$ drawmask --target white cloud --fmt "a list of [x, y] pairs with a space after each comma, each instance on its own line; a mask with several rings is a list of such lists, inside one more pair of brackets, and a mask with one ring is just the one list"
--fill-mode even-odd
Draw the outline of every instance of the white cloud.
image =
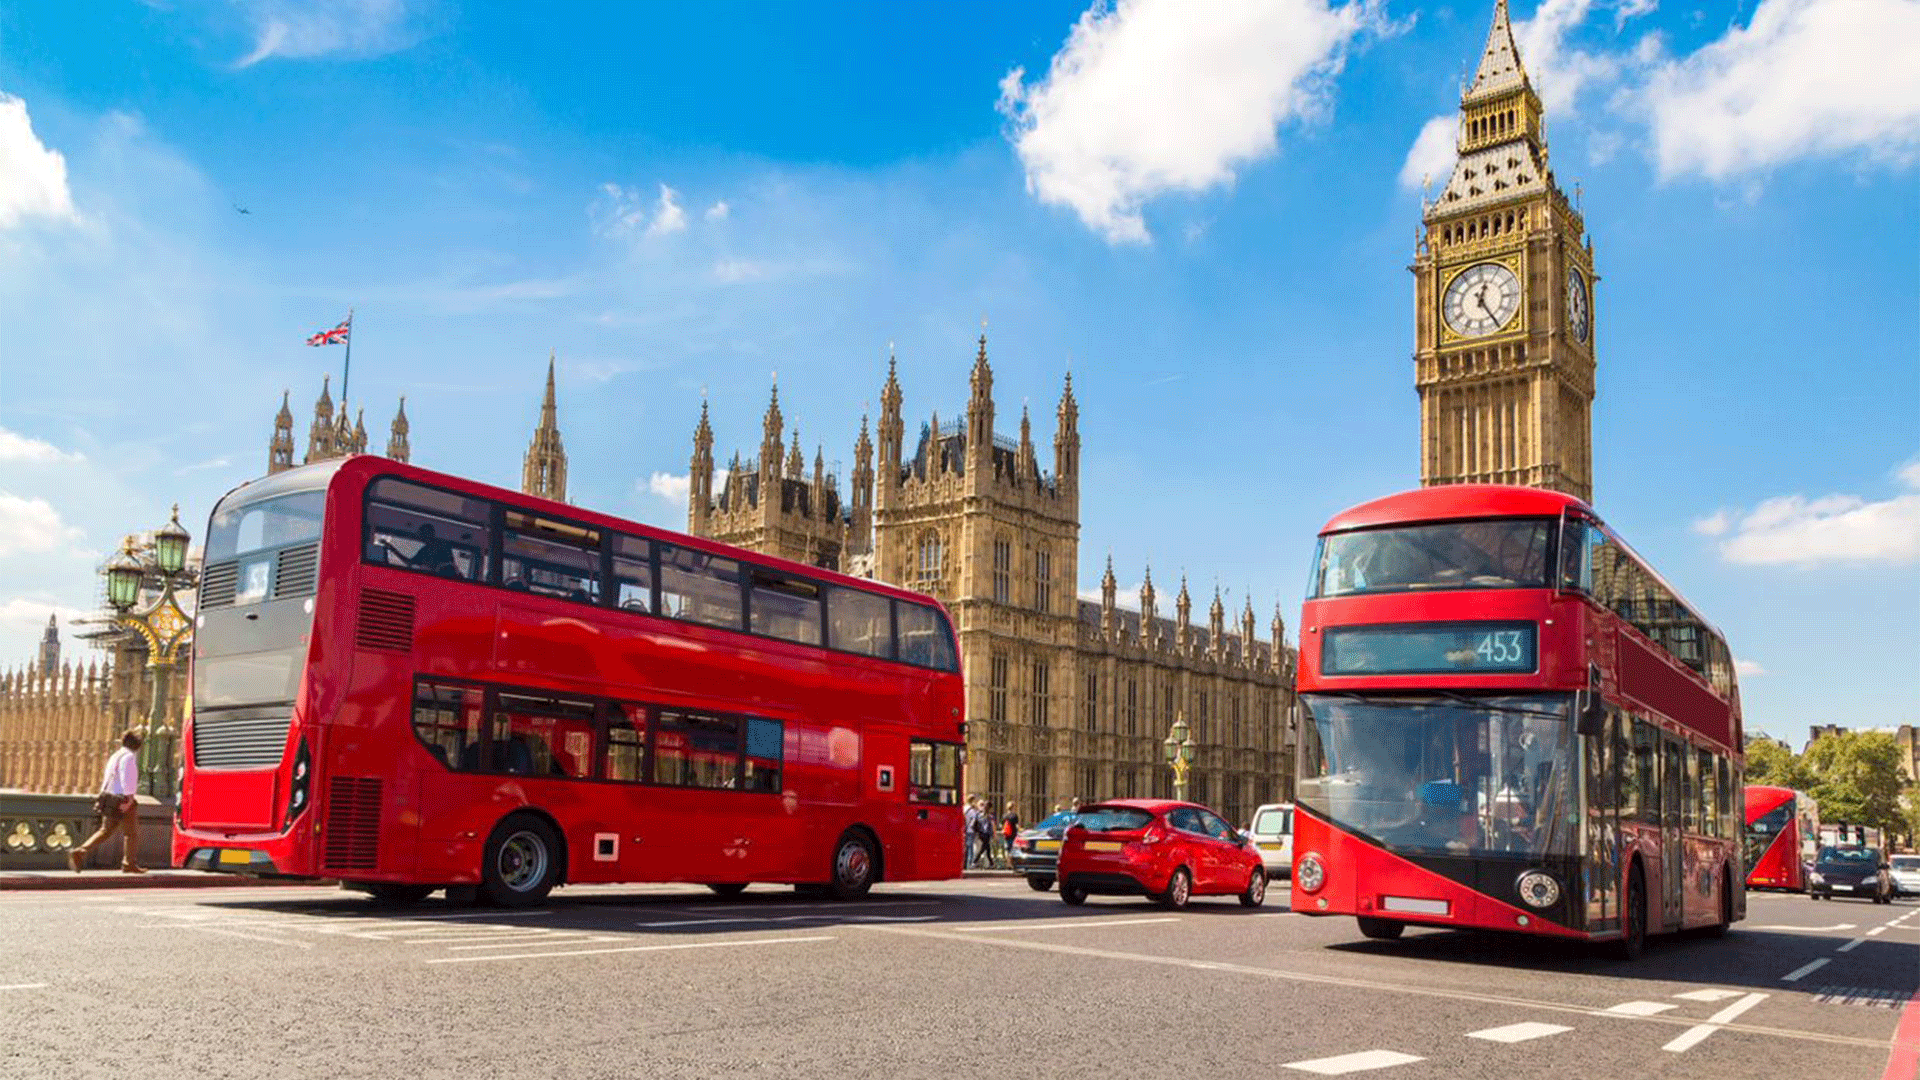
[[1870, 158], [1909, 164], [1920, 150], [1920, 5], [1908, 0], [1761, 0], [1750, 22], [1690, 56], [1657, 66], [1639, 98], [1651, 121], [1659, 171], [1664, 177], [1697, 174], [1716, 181], [1733, 178], [1801, 158], [1863, 152]]
[[77, 452], [63, 451], [47, 442], [0, 427], [0, 463], [20, 463], [41, 464], [84, 461], [84, 456]]
[[597, 231], [605, 235], [630, 236], [636, 233], [649, 238], [681, 232], [687, 228], [687, 216], [679, 201], [679, 193], [664, 182], [659, 184], [657, 198], [650, 203], [635, 190], [611, 183], [601, 184], [601, 192], [589, 209]]
[[1721, 511], [1694, 524], [1695, 531], [1718, 537], [1720, 553], [1729, 562], [1752, 565], [1813, 565], [1842, 562], [1899, 565], [1920, 564], [1920, 465], [1920, 461], [1904, 465], [1896, 474], [1911, 491], [1878, 502], [1851, 495], [1834, 494], [1811, 498], [1795, 494], [1766, 499], [1749, 512]]
[[1749, 677], [1762, 676], [1768, 674], [1767, 669], [1757, 661], [1742, 659], [1736, 659], [1735, 663], [1736, 673], [1741, 677]]
[[414, 10], [407, 0], [250, 0], [237, 6], [249, 19], [255, 40], [252, 51], [234, 64], [242, 69], [272, 57], [303, 59], [336, 54], [356, 58], [384, 55], [411, 47], [426, 34]]
[[176, 475], [183, 475], [194, 472], [228, 468], [231, 464], [231, 457], [222, 456], [190, 465], [184, 466], [176, 470]]
[[1232, 182], [1236, 169], [1274, 153], [1279, 123], [1317, 119], [1327, 111], [1348, 44], [1364, 30], [1389, 31], [1371, 0], [1330, 8], [1326, 0], [1212, 0], [1202, 13], [1182, 0], [1116, 0], [1097, 3], [1083, 14], [1042, 79], [1027, 85], [1023, 68], [1012, 69], [1001, 81], [998, 108], [1009, 121], [1008, 135], [1026, 171], [1027, 188], [1044, 203], [1068, 207], [1111, 243], [1149, 241], [1141, 209], [1148, 200], [1169, 192], [1197, 192]]
[[68, 186], [65, 159], [61, 153], [43, 145], [33, 130], [24, 99], [0, 92], [0, 230], [35, 217], [68, 222], [77, 221]]
[[652, 473], [646, 484], [646, 491], [684, 507], [688, 504], [691, 482], [691, 475], [676, 475], [657, 471]]
[[53, 551], [81, 538], [83, 534], [81, 530], [65, 523], [58, 512], [45, 499], [20, 497], [0, 490], [0, 557], [18, 554], [37, 554]]
[[741, 259], [727, 259], [716, 263], [713, 269], [713, 276], [719, 281], [731, 283], [763, 279], [770, 275], [770, 267], [764, 263]]
[[707, 209], [704, 214], [705, 219], [710, 222], [716, 222], [726, 220], [730, 215], [730, 206], [725, 200], [716, 202]]
[[1445, 185], [1456, 160], [1459, 120], [1456, 113], [1431, 118], [1423, 126], [1398, 176], [1402, 187], [1409, 190], [1420, 189], [1431, 183]]
[[662, 182], [659, 186], [659, 196], [655, 215], [644, 232], [648, 236], [659, 236], [683, 231], [687, 225], [685, 212], [678, 202], [678, 193]]

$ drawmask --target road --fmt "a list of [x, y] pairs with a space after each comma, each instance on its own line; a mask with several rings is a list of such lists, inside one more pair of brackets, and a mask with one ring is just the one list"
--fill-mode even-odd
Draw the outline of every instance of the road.
[[864, 903], [834, 904], [768, 886], [729, 900], [679, 886], [568, 888], [531, 911], [499, 911], [431, 902], [409, 909], [378, 908], [357, 895], [320, 887], [0, 893], [0, 1076], [53, 1080], [87, 1077], [941, 1077], [1447, 1077], [1609, 1075], [1742, 1078], [1760, 1073], [1838, 1080], [1915, 1080], [1911, 1062], [1889, 1070], [1889, 1041], [1920, 984], [1920, 902], [1885, 906], [1755, 894], [1748, 920], [1723, 939], [1661, 939], [1634, 965], [1545, 941], [1415, 930], [1398, 943], [1364, 941], [1349, 920], [1291, 915], [1281, 886], [1261, 910], [1209, 897], [1176, 914], [1136, 901], [1097, 898], [1077, 909], [1002, 875], [880, 888]]

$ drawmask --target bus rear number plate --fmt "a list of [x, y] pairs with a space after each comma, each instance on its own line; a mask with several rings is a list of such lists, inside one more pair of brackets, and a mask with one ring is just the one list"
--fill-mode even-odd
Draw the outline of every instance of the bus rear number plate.
[[1450, 914], [1450, 905], [1448, 901], [1422, 898], [1387, 896], [1382, 895], [1380, 905], [1382, 910], [1406, 913], [1436, 915], [1445, 916]]

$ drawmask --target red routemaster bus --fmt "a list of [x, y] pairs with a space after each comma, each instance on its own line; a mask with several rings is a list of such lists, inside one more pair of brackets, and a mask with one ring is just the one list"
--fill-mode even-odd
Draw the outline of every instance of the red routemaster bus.
[[1751, 784], [1744, 788], [1745, 852], [1748, 888], [1767, 888], [1803, 892], [1807, 889], [1807, 873], [1821, 838], [1816, 803], [1810, 795], [1789, 788]]
[[1559, 493], [1516, 486], [1455, 485], [1424, 488], [1357, 506], [1335, 517], [1323, 531], [1302, 624], [1293, 910], [1310, 915], [1351, 914], [1366, 937], [1396, 938], [1407, 924], [1482, 928], [1620, 943], [1623, 955], [1638, 956], [1647, 934], [1690, 928], [1722, 930], [1746, 912], [1736, 797], [1742, 786], [1741, 719], [1732, 660], [1723, 639], [1581, 501]]
[[417, 900], [441, 885], [476, 886], [495, 903], [531, 904], [562, 882], [685, 881], [731, 895], [752, 882], [789, 883], [856, 898], [876, 881], [958, 878], [962, 872], [959, 784], [963, 743], [963, 685], [949, 616], [929, 597], [373, 457], [361, 456], [291, 470], [237, 487], [214, 508], [207, 536], [194, 654], [192, 718], [184, 742], [184, 785], [172, 849], [178, 864], [212, 871], [339, 878], [391, 901]]

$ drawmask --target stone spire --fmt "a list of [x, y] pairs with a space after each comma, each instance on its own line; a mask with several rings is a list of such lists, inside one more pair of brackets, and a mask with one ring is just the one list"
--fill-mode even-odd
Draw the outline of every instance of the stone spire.
[[1107, 557], [1106, 566], [1101, 585], [1101, 620], [1102, 634], [1104, 638], [1111, 639], [1115, 628], [1117, 589], [1117, 581], [1114, 573], [1111, 552]]
[[352, 452], [357, 453], [364, 452], [368, 442], [367, 432], [364, 423], [364, 407], [356, 410], [355, 422], [353, 433]]
[[1078, 410], [1069, 370], [1065, 377], [1063, 392], [1057, 410], [1058, 425], [1054, 442], [1055, 456], [1054, 470], [1056, 481], [1065, 490], [1077, 489], [1077, 475], [1080, 446], [1080, 440], [1077, 430]]
[[[783, 418], [778, 402], [777, 376], [772, 385], [769, 405], [763, 417], [763, 438], [760, 454], [760, 470], [764, 485], [780, 478], [782, 466], [782, 447], [784, 428]], [[763, 486], [762, 497], [768, 497]]]
[[855, 462], [849, 495], [851, 503], [851, 519], [848, 544], [849, 554], [863, 554], [869, 549], [872, 530], [873, 489], [874, 481], [873, 464], [873, 445], [869, 435], [867, 416], [863, 413], [860, 432], [855, 445]]
[[556, 354], [551, 351], [539, 424], [534, 432], [524, 459], [522, 491], [528, 494], [563, 502], [567, 500], [567, 459], [557, 420], [557, 403], [555, 374]]
[[1176, 599], [1176, 608], [1177, 618], [1175, 640], [1176, 649], [1183, 653], [1189, 648], [1191, 621], [1191, 600], [1185, 575], [1182, 574], [1180, 590]]
[[1511, 29], [1507, 0], [1496, 0], [1494, 19], [1484, 52], [1472, 83], [1462, 99], [1466, 103], [1474, 103], [1529, 84]]
[[994, 405], [992, 395], [993, 377], [986, 350], [986, 337], [983, 330], [978, 342], [978, 350], [970, 376], [971, 393], [967, 410], [968, 439], [967, 443], [974, 470], [981, 471], [991, 454], [994, 416]]
[[1155, 594], [1151, 579], [1150, 563], [1146, 568], [1140, 592], [1140, 606], [1141, 610], [1140, 637], [1143, 646], [1152, 647], [1155, 641], [1154, 624], [1156, 619]]
[[1225, 623], [1225, 615], [1222, 594], [1217, 583], [1216, 588], [1209, 612], [1209, 649], [1216, 659], [1224, 655]]
[[60, 666], [61, 646], [57, 624], [57, 616], [50, 614], [48, 623], [39, 646], [38, 661], [38, 670], [43, 674], [58, 670]]
[[1277, 601], [1271, 625], [1273, 648], [1272, 666], [1277, 670], [1283, 670], [1286, 665], [1285, 625], [1280, 605]]
[[338, 456], [335, 450], [334, 406], [330, 394], [330, 376], [323, 376], [323, 390], [315, 404], [313, 421], [310, 430], [308, 447], [302, 463], [310, 463]]
[[804, 457], [800, 447], [800, 437], [797, 423], [796, 428], [792, 434], [791, 445], [786, 462], [784, 475], [797, 481], [803, 479], [805, 466]]
[[1028, 408], [1023, 403], [1020, 431], [1020, 438], [1018, 462], [1019, 479], [1023, 482], [1037, 474], [1037, 462], [1031, 434], [1031, 424]]
[[292, 468], [294, 451], [293, 418], [290, 408], [290, 390], [283, 392], [283, 403], [275, 419], [273, 436], [270, 440], [268, 470], [269, 475]]
[[1251, 604], [1249, 589], [1241, 617], [1241, 662], [1248, 666], [1252, 666], [1254, 658], [1254, 648], [1256, 620]]
[[393, 460], [404, 463], [410, 461], [410, 423], [405, 413], [405, 398], [403, 394], [399, 400], [397, 411], [391, 425], [385, 456]]

